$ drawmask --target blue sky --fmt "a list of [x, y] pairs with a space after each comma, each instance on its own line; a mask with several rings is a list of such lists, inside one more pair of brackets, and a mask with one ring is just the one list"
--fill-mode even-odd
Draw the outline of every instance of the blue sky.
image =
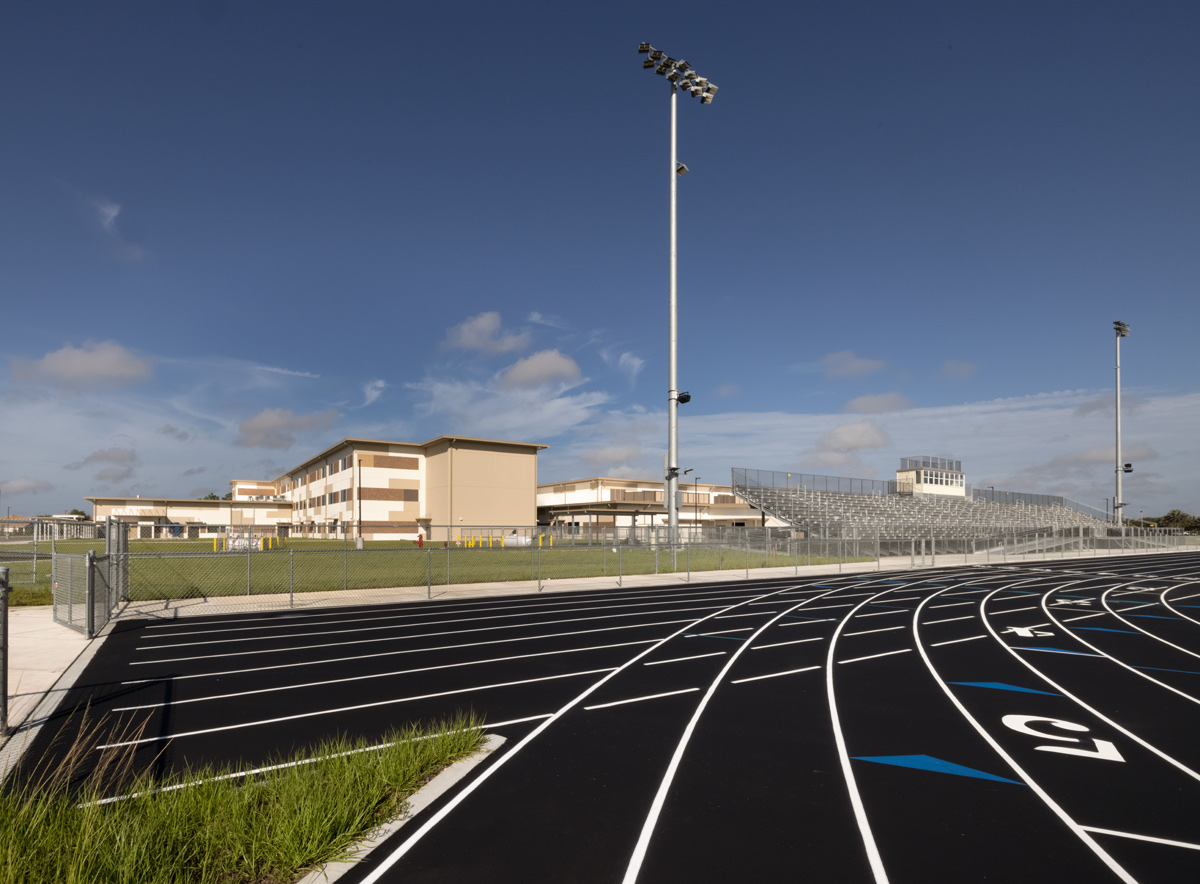
[[0, 8], [0, 268], [5, 352], [0, 364], [0, 514], [62, 512], [97, 494], [192, 497], [227, 490], [230, 478], [272, 478], [346, 435], [419, 442], [446, 432], [547, 443], [538, 468], [544, 481], [599, 475], [659, 477], [665, 445], [669, 87], [640, 64], [639, 40], [686, 59], [721, 88], [712, 105], [679, 99], [679, 157], [692, 171], [679, 181], [681, 386], [694, 396], [681, 410], [681, 463], [708, 481], [728, 481], [731, 466], [890, 478], [903, 455], [959, 457], [972, 484], [1067, 495], [1100, 508], [1113, 491], [1113, 319], [1133, 328], [1122, 349], [1128, 511], [1200, 510], [1200, 386], [1195, 368], [1200, 207], [1200, 5], [1164, 2], [691, 4], [433, 4], [273, 2], [22, 3]]

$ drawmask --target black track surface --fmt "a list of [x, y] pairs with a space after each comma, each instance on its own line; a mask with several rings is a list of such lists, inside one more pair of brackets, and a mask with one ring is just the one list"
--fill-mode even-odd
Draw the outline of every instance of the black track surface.
[[507, 743], [453, 792], [436, 802], [343, 880], [427, 882], [678, 882], [794, 879], [839, 882], [1200, 882], [1200, 555], [1156, 556], [584, 592], [117, 625], [68, 698], [56, 727], [46, 728], [26, 758], [54, 758], [51, 733], [69, 741], [85, 705], [91, 717], [110, 716], [100, 746], [142, 724], [138, 755], [163, 771], [212, 762], [250, 769], [336, 733], [380, 737], [389, 727], [475, 709]]

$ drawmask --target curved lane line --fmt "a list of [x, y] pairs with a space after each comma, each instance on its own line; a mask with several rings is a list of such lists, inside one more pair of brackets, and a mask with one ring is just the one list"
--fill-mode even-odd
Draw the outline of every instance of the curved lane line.
[[[1108, 596], [1112, 593], [1113, 587], [1101, 594], [1100, 600], [1105, 609], [1124, 624], [1156, 640], [1191, 656], [1200, 658], [1200, 654], [1182, 647], [1153, 633], [1121, 616], [1121, 614], [1111, 607], [1108, 601]], [[1178, 585], [1163, 590], [1163, 595]], [[1179, 614], [1171, 609], [1174, 613]]]
[[[984, 616], [983, 624], [995, 641], [1037, 677], [1058, 692], [1127, 737], [1194, 779], [1200, 781], [1200, 774], [1153, 745], [1083, 701], [1029, 662], [1001, 638], [988, 619]], [[991, 596], [984, 598], [985, 603]]]
[[[1166, 589], [1160, 594], [1160, 600], [1162, 604], [1178, 616], [1184, 619], [1200, 625], [1200, 621], [1193, 617], [1177, 610], [1166, 598], [1166, 593], [1173, 589], [1178, 588], [1183, 585], [1182, 583]], [[1184, 582], [1194, 584], [1200, 581], [1194, 580], [1189, 580]]]
[[1113, 662], [1134, 674], [1172, 692], [1193, 703], [1200, 704], [1200, 699], [1163, 682], [1120, 660], [1091, 643], [1068, 628], [1052, 613], [1047, 603], [1047, 598], [1058, 589], [1047, 592], [1043, 597], [1041, 605], [1043, 610], [1053, 623], [1063, 630], [1075, 640], [1094, 651], [1101, 656]]
[[555, 712], [490, 765], [414, 832], [363, 879], [362, 884], [374, 884], [444, 818], [525, 747], [539, 736], [548, 728], [610, 680], [668, 642], [717, 615], [731, 611], [753, 600], [760, 600], [796, 588], [793, 583], [771, 593], [747, 597], [746, 601], [713, 612], [692, 622], [633, 657], [598, 680]]
[[[913, 625], [916, 646], [930, 673], [952, 703], [979, 734], [1007, 764], [1068, 827], [1082, 841], [1127, 884], [1137, 884], [1136, 880], [1131, 876], [1059, 805], [1050, 796], [1000, 745], [972, 714], [967, 710], [935, 668], [920, 638], [919, 619], [924, 601], [914, 614]], [[1008, 648], [985, 621], [985, 625], [1000, 644]], [[979, 617], [984, 620], [983, 607], [981, 603]], [[983, 601], [990, 599], [990, 594]]]

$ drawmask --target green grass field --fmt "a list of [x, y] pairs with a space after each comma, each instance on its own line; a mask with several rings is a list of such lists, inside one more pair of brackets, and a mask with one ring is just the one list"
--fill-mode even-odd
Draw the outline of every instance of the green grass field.
[[[130, 540], [130, 597], [131, 601], [310, 592], [524, 581], [549, 581], [583, 577], [641, 575], [723, 570], [837, 563], [837, 558], [809, 556], [804, 545], [765, 552], [685, 546], [673, 557], [668, 549], [644, 546], [568, 545], [516, 548], [443, 546], [431, 543], [419, 550], [413, 542], [368, 541], [362, 551], [339, 540], [289, 539], [284, 548], [265, 551], [212, 553], [212, 540]], [[49, 544], [39, 544], [36, 579], [31, 581], [33, 562], [11, 562], [13, 586], [12, 604], [51, 604]], [[77, 540], [56, 542], [58, 552], [83, 553], [91, 549], [103, 554], [103, 541]], [[9, 545], [0, 549], [0, 563], [9, 549], [32, 553], [32, 543], [24, 549]], [[873, 557], [849, 556], [844, 561], [870, 561]]]

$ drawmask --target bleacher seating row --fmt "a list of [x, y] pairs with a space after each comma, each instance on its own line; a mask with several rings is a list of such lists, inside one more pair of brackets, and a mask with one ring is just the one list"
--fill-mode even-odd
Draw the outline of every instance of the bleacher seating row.
[[1045, 532], [1061, 535], [1080, 533], [1102, 535], [1112, 526], [1106, 522], [1064, 506], [993, 502], [938, 495], [864, 494], [737, 484], [733, 489], [742, 499], [794, 527], [839, 536], [875, 536], [877, 532], [882, 539], [896, 539], [933, 534], [948, 538], [985, 538], [1003, 534]]

